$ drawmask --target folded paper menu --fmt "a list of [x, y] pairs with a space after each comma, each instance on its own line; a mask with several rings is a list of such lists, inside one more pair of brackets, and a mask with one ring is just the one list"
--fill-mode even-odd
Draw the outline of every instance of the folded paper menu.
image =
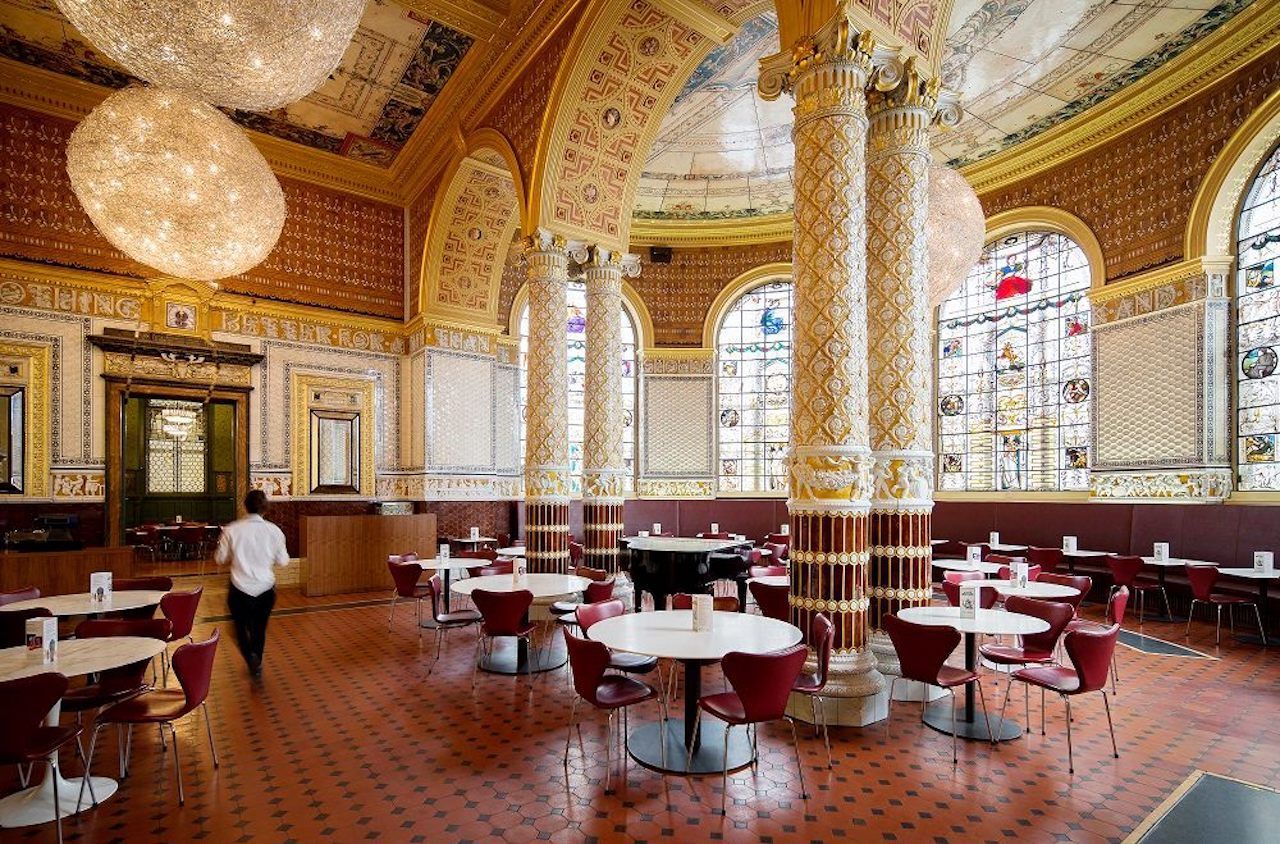
[[1075, 552], [1077, 549], [1077, 536], [1063, 536], [1063, 543], [1062, 547], [1064, 552]]
[[711, 630], [714, 614], [714, 607], [712, 595], [693, 595], [692, 602], [693, 630], [698, 632]]
[[1274, 555], [1272, 551], [1254, 551], [1254, 567], [1255, 571], [1264, 572], [1271, 572], [1274, 568]]
[[971, 619], [976, 617], [976, 612], [978, 604], [977, 588], [976, 583], [970, 581], [960, 583], [960, 608], [962, 617]]
[[51, 664], [56, 661], [57, 651], [57, 619], [53, 617], [47, 617], [28, 618], [25, 623], [26, 642], [29, 653], [33, 657], [39, 653], [43, 664]]
[[1167, 561], [1169, 558], [1169, 543], [1165, 542], [1158, 542], [1153, 544], [1153, 558], [1158, 561]]
[[111, 599], [112, 591], [112, 582], [113, 572], [93, 572], [90, 576], [90, 586], [89, 590], [91, 598], [94, 602], [101, 603], [106, 603]]

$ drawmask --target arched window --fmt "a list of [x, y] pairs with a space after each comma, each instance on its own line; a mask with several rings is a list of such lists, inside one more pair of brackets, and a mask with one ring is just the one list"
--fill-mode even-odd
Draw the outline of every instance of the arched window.
[[1237, 256], [1236, 311], [1238, 486], [1243, 491], [1280, 491], [1280, 464], [1277, 460], [1276, 441], [1280, 434], [1280, 376], [1277, 372], [1277, 357], [1280, 344], [1280, 288], [1276, 281], [1276, 265], [1280, 252], [1280, 147], [1269, 156], [1252, 183], [1243, 203], [1237, 231]]
[[[574, 494], [580, 494], [583, 468], [584, 404], [586, 361], [586, 286], [582, 280], [570, 280], [568, 284], [566, 326], [568, 385], [568, 427], [571, 488]], [[636, 427], [636, 328], [627, 307], [623, 307], [619, 315], [622, 343], [620, 366], [622, 371], [621, 388], [625, 429], [623, 447], [626, 475], [624, 488], [628, 491], [634, 490]], [[522, 466], [525, 452], [525, 431], [523, 423], [527, 392], [528, 308], [526, 305], [520, 318], [520, 414], [521, 424], [520, 453]]]
[[772, 280], [752, 289], [741, 296], [722, 318], [716, 334], [718, 415], [719, 490], [731, 493], [785, 493], [787, 489], [785, 458], [789, 445], [793, 292], [791, 280]]
[[1091, 378], [1088, 291], [1092, 275], [1084, 251], [1073, 239], [1053, 231], [1028, 231], [1004, 236], [988, 244], [962, 286], [940, 306], [937, 327], [938, 487], [943, 490], [1087, 490], [1089, 462]]

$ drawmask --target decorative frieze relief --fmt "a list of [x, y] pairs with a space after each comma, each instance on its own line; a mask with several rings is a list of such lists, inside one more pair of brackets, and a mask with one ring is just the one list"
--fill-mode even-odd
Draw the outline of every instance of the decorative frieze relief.
[[1220, 502], [1230, 495], [1232, 487], [1232, 471], [1228, 468], [1178, 470], [1125, 473], [1104, 473], [1096, 472], [1091, 475], [1091, 497], [1096, 500], [1123, 502], [1133, 501], [1204, 502]]
[[639, 498], [716, 498], [715, 481], [705, 478], [690, 478], [686, 479], [670, 478], [655, 479], [651, 478], [641, 478], [637, 483], [637, 494]]

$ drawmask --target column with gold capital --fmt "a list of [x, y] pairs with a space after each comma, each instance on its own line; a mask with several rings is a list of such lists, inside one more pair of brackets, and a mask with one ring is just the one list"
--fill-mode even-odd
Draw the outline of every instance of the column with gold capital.
[[569, 556], [569, 502], [570, 488], [567, 403], [567, 355], [565, 331], [567, 309], [568, 253], [565, 239], [540, 231], [524, 243], [528, 271], [529, 315], [525, 417], [526, 446], [524, 475], [526, 556], [529, 572], [565, 572]]
[[[790, 455], [791, 591], [792, 621], [807, 632], [815, 614], [824, 613], [834, 622], [835, 637], [825, 716], [830, 724], [864, 724], [884, 717], [883, 681], [868, 645], [868, 518], [872, 458], [868, 444], [866, 282], [866, 91], [874, 45], [871, 35], [854, 27], [847, 2], [841, 4], [835, 17], [793, 49], [761, 61], [760, 94], [769, 100], [788, 90], [794, 97], [795, 195], [793, 263], [795, 300]], [[795, 715], [808, 718], [808, 703], [796, 705]]]
[[868, 95], [869, 120], [867, 174], [868, 220], [867, 320], [877, 333], [870, 347], [870, 441], [874, 462], [871, 506], [870, 623], [873, 650], [884, 673], [900, 673], [898, 657], [882, 626], [883, 617], [904, 607], [928, 605], [931, 595], [931, 523], [934, 460], [931, 429], [931, 351], [926, 232], [930, 173], [929, 128], [937, 101], [938, 82], [923, 79], [912, 58], [905, 63], [891, 62], [877, 68]]
[[583, 490], [584, 556], [586, 565], [617, 573], [618, 543], [623, 528], [623, 499], [626, 470], [623, 454], [624, 422], [621, 389], [622, 343], [620, 317], [622, 303], [623, 255], [593, 246], [584, 257], [583, 270], [585, 283], [587, 312], [584, 396]]

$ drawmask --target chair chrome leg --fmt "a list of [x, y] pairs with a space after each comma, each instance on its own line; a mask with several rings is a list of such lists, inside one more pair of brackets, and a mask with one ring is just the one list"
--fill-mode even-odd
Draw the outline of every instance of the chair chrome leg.
[[1108, 701], [1104, 690], [1102, 692], [1109, 729], [1113, 746], [1113, 757], [1119, 759], [1118, 749], [1115, 736], [1113, 723]]
[[[1011, 696], [1011, 690], [1013, 679], [1011, 675], [1010, 677], [1005, 700], [1000, 711], [999, 722], [1003, 725], [1006, 710]], [[1027, 719], [1028, 733], [1030, 730], [1029, 696], [1028, 697]], [[1029, 687], [1025, 682], [1024, 687]]]
[[605, 795], [614, 793], [610, 786], [611, 782], [612, 766], [612, 739], [614, 711], [610, 710], [607, 716], [606, 729], [606, 770]]
[[1222, 604], [1217, 604], [1217, 612], [1215, 644], [1220, 644], [1221, 620], [1221, 616]]
[[1197, 600], [1193, 598], [1190, 603], [1188, 613], [1188, 617], [1185, 635], [1189, 639], [1192, 620], [1194, 615], [1194, 611]]
[[1066, 695], [1062, 696], [1066, 706], [1067, 733], [1069, 760], [1069, 773], [1074, 774], [1073, 757], [1072, 734], [1071, 722], [1072, 724], [1070, 699]]
[[826, 716], [825, 707], [825, 702], [821, 696], [817, 695], [813, 695], [817, 706], [816, 707], [821, 719], [821, 728], [828, 761], [828, 768], [831, 769], [834, 767], [831, 754], [829, 736], [829, 727]]
[[[81, 785], [77, 799], [76, 808], [76, 812], [81, 811], [82, 802], [86, 785], [91, 785], [91, 767], [95, 752], [98, 735], [103, 725], [99, 724], [95, 726], [91, 738], [90, 745]], [[96, 797], [91, 792], [90, 796], [93, 801], [93, 805], [97, 805]]]
[[721, 816], [726, 816], [727, 798], [727, 762], [728, 750], [732, 726], [726, 723], [724, 737], [722, 761], [722, 804], [720, 812]]
[[576, 723], [578, 699], [575, 695], [571, 708], [571, 715], [566, 732], [566, 738], [564, 754], [564, 764], [567, 770], [569, 752], [572, 734]]
[[388, 630], [391, 630], [394, 617], [394, 612], [398, 598], [398, 594], [393, 594], [393, 595], [389, 610], [388, 625]]
[[1024, 704], [1026, 716], [1027, 731], [1030, 733], [1031, 729], [1029, 695], [1030, 683], [1024, 683]]
[[211, 719], [208, 711], [207, 701], [201, 705], [204, 714], [204, 718], [206, 726], [206, 731], [209, 743], [214, 769], [219, 768], [219, 760], [216, 752], [211, 724]]
[[1161, 586], [1160, 589], [1165, 607], [1165, 616], [1171, 618], [1172, 616], [1171, 608], [1169, 602], [1169, 601], [1165, 587]]
[[57, 767], [54, 761], [49, 761], [50, 771], [49, 776], [53, 785], [53, 792], [57, 840], [58, 844], [62, 844], [63, 840], [63, 834], [60, 807], [59, 803], [58, 780], [59, 779]]
[[660, 711], [659, 731], [661, 762], [663, 768], [666, 769], [667, 765], [666, 743], [667, 735], [668, 712], [666, 702], [660, 694], [657, 698]]
[[788, 717], [787, 719], [790, 724], [793, 736], [793, 744], [797, 765], [800, 782], [801, 792], [801, 798], [805, 800], [809, 799], [809, 795], [806, 789], [803, 773], [803, 768], [800, 755], [795, 722], [793, 718]]
[[178, 743], [176, 735], [176, 726], [170, 721], [169, 727], [172, 734], [174, 753], [174, 766], [178, 785], [179, 801], [180, 806], [185, 805], [185, 795], [183, 785], [181, 770], [181, 766]]
[[1261, 641], [1264, 647], [1266, 646], [1267, 642], [1264, 628], [1261, 620], [1260, 611], [1258, 604], [1254, 602], [1253, 607]]
[[[891, 731], [890, 727], [895, 685], [900, 677], [894, 676], [891, 680], [890, 689], [887, 701], [886, 717], [885, 721], [886, 727], [886, 739], [891, 738]], [[927, 701], [927, 692], [925, 696]]]
[[980, 698], [980, 702], [983, 710], [984, 720], [987, 726], [988, 732], [993, 744], [997, 744], [997, 738], [996, 734], [992, 732], [986, 703], [985, 702], [985, 696], [983, 691], [981, 682], [976, 683], [978, 689]]
[[958, 748], [957, 725], [956, 707], [957, 703], [956, 695], [953, 689], [948, 689], [952, 699], [951, 709], [952, 719], [953, 751], [953, 766], [958, 764]]
[[1041, 731], [1042, 735], [1046, 735], [1046, 693], [1044, 687], [1041, 687]]
[[701, 728], [701, 714], [695, 721], [694, 734], [692, 740], [687, 743], [686, 762], [686, 766], [685, 770], [687, 775], [691, 773], [691, 763], [694, 745], [696, 745], [700, 736]]

